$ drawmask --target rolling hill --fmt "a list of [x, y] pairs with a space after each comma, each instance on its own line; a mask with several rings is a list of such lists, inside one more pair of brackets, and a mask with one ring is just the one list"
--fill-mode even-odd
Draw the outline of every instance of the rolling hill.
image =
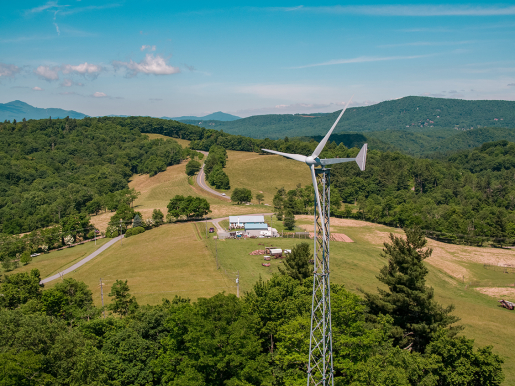
[[228, 121], [232, 121], [241, 119], [240, 117], [225, 113], [224, 113], [220, 111], [202, 117], [190, 116], [175, 117], [171, 118], [167, 117], [161, 117], [164, 119], [168, 119], [180, 121], [185, 121], [194, 120], [196, 121], [201, 120], [205, 120]]
[[[371, 106], [350, 108], [346, 111], [334, 133], [344, 132], [363, 133], [390, 130], [399, 130], [413, 132], [428, 133], [438, 129], [452, 130], [457, 129], [476, 129], [482, 127], [515, 127], [515, 101], [477, 101], [409, 96], [401, 99], [382, 102]], [[339, 112], [326, 114], [259, 115], [228, 122], [204, 120], [201, 124], [192, 120], [183, 122], [224, 131], [231, 134], [243, 135], [255, 138], [268, 138], [272, 139], [303, 136], [324, 135], [334, 122]]]

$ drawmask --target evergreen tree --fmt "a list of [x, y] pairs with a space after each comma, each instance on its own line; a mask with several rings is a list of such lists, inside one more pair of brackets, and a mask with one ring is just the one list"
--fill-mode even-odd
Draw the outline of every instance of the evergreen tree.
[[293, 212], [290, 210], [288, 210], [285, 215], [284, 217], [284, 221], [283, 223], [286, 229], [291, 230], [293, 230], [295, 226], [295, 218]]
[[133, 228], [140, 227], [144, 224], [143, 223], [141, 217], [137, 214], [136, 214], [133, 220]]
[[431, 255], [433, 249], [425, 249], [427, 242], [422, 230], [418, 228], [406, 229], [406, 239], [390, 234], [391, 243], [384, 243], [382, 257], [388, 259], [388, 264], [381, 269], [377, 278], [388, 287], [388, 290], [378, 289], [379, 294], [366, 293], [365, 296], [372, 315], [390, 315], [393, 319], [395, 328], [391, 330], [398, 346], [420, 352], [424, 352], [425, 348], [440, 329], [448, 328], [451, 335], [456, 333], [460, 327], [449, 327], [460, 319], [450, 314], [455, 306], [444, 308], [434, 300], [434, 292], [432, 288], [426, 286], [426, 278], [428, 271], [423, 261]]
[[301, 281], [311, 276], [313, 271], [312, 256], [310, 244], [304, 242], [294, 246], [291, 252], [283, 262], [284, 264], [284, 268], [280, 266], [278, 267], [281, 274], [290, 276], [294, 279]]

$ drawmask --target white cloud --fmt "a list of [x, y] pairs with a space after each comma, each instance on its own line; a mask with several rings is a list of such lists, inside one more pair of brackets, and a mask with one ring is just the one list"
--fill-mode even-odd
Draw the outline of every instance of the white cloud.
[[54, 80], [58, 80], [59, 76], [58, 71], [59, 71], [59, 67], [52, 67], [46, 66], [40, 65], [42, 66], [37, 67], [37, 69], [33, 72], [41, 78], [49, 81]]
[[140, 51], [144, 51], [146, 50], [150, 51], [154, 51], [156, 50], [156, 46], [155, 45], [149, 46], [151, 45], [142, 45], [140, 49]]
[[334, 65], [341, 64], [361, 63], [370, 62], [386, 61], [395, 60], [403, 60], [424, 58], [437, 55], [435, 54], [431, 54], [427, 55], [400, 56], [380, 57], [372, 57], [364, 56], [348, 59], [340, 59], [332, 60], [325, 62], [293, 67], [290, 69], [299, 69], [320, 66]]
[[107, 95], [105, 93], [101, 92], [95, 92], [93, 95], [93, 97], [98, 98], [107, 97]]
[[3, 77], [13, 77], [18, 73], [20, 72], [20, 68], [14, 65], [10, 65], [2, 63], [0, 63], [0, 78]]
[[58, 24], [54, 22], [53, 24], [56, 28], [56, 33], [57, 31], [58, 36], [60, 36], [60, 30], [58, 25], [56, 25]]
[[103, 67], [85, 62], [85, 63], [74, 66], [69, 64], [62, 65], [61, 68], [63, 74], [77, 73], [79, 74], [90, 75], [94, 75], [99, 73], [103, 71]]
[[181, 72], [179, 68], [169, 65], [165, 59], [159, 55], [153, 56], [153, 54], [146, 54], [145, 59], [138, 63], [131, 60], [128, 62], [123, 62], [117, 61], [113, 62], [113, 67], [118, 68], [125, 67], [128, 71], [128, 76], [133, 77], [140, 73], [159, 75], [168, 75], [177, 73]]
[[273, 10], [304, 12], [329, 13], [334, 14], [357, 14], [373, 16], [413, 16], [417, 17], [440, 16], [488, 16], [515, 15], [515, 6], [491, 6], [449, 5], [383, 5], [385, 6], [378, 5], [376, 6], [332, 6], [310, 7], [282, 8], [274, 8]]
[[39, 87], [36, 86], [31, 89], [34, 91], [43, 91], [43, 89]]

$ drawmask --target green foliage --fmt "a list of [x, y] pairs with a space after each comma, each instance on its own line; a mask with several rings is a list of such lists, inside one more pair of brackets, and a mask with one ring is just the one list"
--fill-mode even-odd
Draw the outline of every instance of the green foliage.
[[129, 291], [129, 287], [126, 279], [124, 283], [122, 280], [116, 280], [116, 282], [112, 285], [110, 293], [107, 295], [113, 298], [111, 303], [107, 307], [107, 309], [114, 313], [118, 314], [121, 317], [127, 316], [128, 314], [133, 312], [139, 307], [135, 297], [130, 295]]
[[307, 243], [301, 243], [294, 246], [291, 251], [283, 261], [284, 267], [279, 266], [279, 270], [281, 274], [290, 276], [294, 279], [301, 281], [312, 276], [313, 269], [311, 245]]
[[81, 320], [88, 320], [99, 315], [100, 311], [93, 306], [92, 293], [84, 282], [79, 282], [71, 278], [65, 278], [62, 282], [58, 282], [53, 288], [43, 291], [41, 298], [41, 308], [47, 315], [64, 319], [72, 323], [76, 323]]
[[209, 175], [208, 180], [209, 184], [214, 187], [218, 189], [222, 189], [226, 190], [230, 189], [230, 185], [229, 178], [225, 172], [223, 170], [221, 165], [216, 165]]
[[182, 217], [191, 218], [200, 218], [205, 216], [211, 212], [209, 204], [206, 199], [199, 197], [176, 195], [173, 199], [172, 198], [167, 206], [168, 210], [168, 215], [172, 218], [176, 220]]
[[255, 197], [258, 202], [258, 204], [262, 204], [261, 203], [264, 199], [264, 195], [261, 193], [257, 193]]
[[293, 230], [295, 227], [295, 218], [292, 210], [287, 210], [285, 214], [283, 224], [286, 230]]
[[79, 120], [65, 118], [57, 120], [30, 120], [24, 123], [0, 123], [0, 188], [3, 192], [0, 201], [0, 233], [16, 234], [36, 230], [57, 223], [74, 213], [80, 212], [97, 213], [105, 207], [110, 196], [127, 188], [128, 179], [135, 173], [155, 173], [180, 162], [181, 148], [174, 140], [149, 140], [136, 128], [121, 126], [109, 119], [99, 118], [87, 118]]
[[122, 230], [126, 230], [129, 225], [131, 225], [136, 216], [139, 218], [139, 222], [141, 226], [141, 213], [135, 212], [133, 208], [130, 207], [126, 204], [120, 204], [115, 214], [111, 218], [109, 222], [109, 226], [115, 227], [119, 228], [121, 225]]
[[6, 275], [4, 282], [0, 284], [0, 308], [14, 309], [26, 303], [31, 300], [39, 300], [41, 293], [41, 289], [39, 284], [40, 280], [40, 273], [38, 269], [32, 269], [30, 273], [19, 273], [11, 275]]
[[247, 202], [251, 202], [252, 198], [252, 194], [250, 190], [251, 189], [243, 188], [235, 188], [231, 196], [231, 201], [238, 203], [236, 204], [241, 204]]
[[56, 380], [51, 376], [42, 372], [42, 362], [45, 356], [36, 354], [33, 352], [28, 350], [21, 352], [8, 351], [6, 352], [0, 353], [0, 361], [2, 368], [0, 376], [0, 381], [3, 386], [25, 386], [50, 385]]
[[141, 227], [143, 223], [142, 219], [141, 218], [138, 214], [136, 214], [133, 220], [132, 225], [134, 228], [137, 227]]
[[154, 209], [152, 215], [152, 219], [156, 225], [157, 226], [158, 226], [163, 224], [164, 215], [160, 209]]
[[32, 258], [29, 251], [25, 251], [21, 256], [20, 258], [20, 262], [24, 265], [26, 265], [33, 260], [32, 259]]
[[[406, 229], [406, 239], [390, 234], [391, 243], [385, 243], [382, 255], [389, 263], [382, 268], [377, 278], [388, 287], [388, 290], [378, 289], [379, 294], [366, 294], [367, 302], [373, 315], [388, 315], [392, 317], [394, 325], [399, 328], [392, 331], [396, 344], [402, 348], [409, 348], [422, 353], [435, 335], [442, 329], [448, 328], [460, 319], [450, 314], [454, 308], [453, 305], [443, 309], [434, 299], [434, 292], [432, 288], [426, 287], [425, 281], [428, 271], [423, 261], [431, 255], [432, 249], [423, 249], [428, 243], [419, 227], [413, 229]], [[454, 333], [460, 328], [450, 328], [449, 332]]]
[[201, 166], [200, 162], [197, 161], [193, 159], [192, 159], [187, 163], [186, 168], [186, 173], [188, 176], [192, 176], [194, 175], [200, 170]]
[[135, 235], [145, 232], [145, 228], [140, 226], [141, 227], [133, 227], [128, 229], [125, 234], [125, 237], [129, 237]]

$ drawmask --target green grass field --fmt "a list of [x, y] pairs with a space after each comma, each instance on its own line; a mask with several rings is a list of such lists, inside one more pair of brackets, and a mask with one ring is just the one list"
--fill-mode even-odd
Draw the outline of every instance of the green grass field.
[[311, 184], [311, 179], [309, 169], [305, 164], [276, 155], [260, 155], [256, 153], [233, 151], [227, 151], [228, 155], [228, 161], [224, 170], [229, 177], [231, 188], [227, 193], [229, 197], [235, 188], [247, 188], [251, 190], [254, 197], [257, 193], [262, 192], [264, 196], [264, 203], [272, 204], [272, 200], [278, 188], [284, 187], [287, 190], [295, 189], [299, 183], [303, 186]]
[[[104, 290], [104, 302], [108, 304], [110, 287], [117, 279], [127, 280], [131, 293], [135, 295], [140, 304], [159, 304], [163, 298], [171, 299], [176, 295], [193, 299], [200, 297], [209, 297], [223, 291], [227, 293], [235, 293], [234, 285], [222, 274], [216, 270], [216, 263], [205, 244], [205, 233], [201, 241], [193, 223], [167, 224], [123, 240], [123, 245], [119, 241], [96, 258], [67, 276], [85, 282], [93, 292], [96, 305], [100, 305], [100, 294], [99, 281], [101, 277], [105, 285]], [[46, 286], [50, 287], [57, 281], [53, 281]]]
[[[110, 240], [108, 239], [98, 239], [95, 246], [95, 241], [58, 251], [52, 251], [46, 254], [42, 254], [34, 258], [30, 263], [25, 266], [21, 265], [17, 268], [7, 273], [8, 274], [27, 272], [34, 268], [39, 269], [42, 279], [53, 275], [72, 265], [93, 252], [104, 244]], [[0, 274], [6, 273], [0, 267]]]

